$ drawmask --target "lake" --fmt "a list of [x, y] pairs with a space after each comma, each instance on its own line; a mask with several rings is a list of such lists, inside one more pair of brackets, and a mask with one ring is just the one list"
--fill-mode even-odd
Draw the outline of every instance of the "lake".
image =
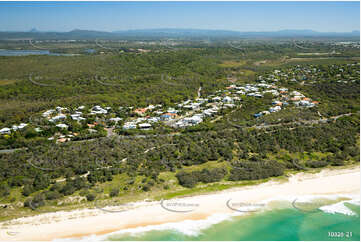
[[67, 54], [53, 53], [48, 50], [10, 50], [0, 49], [0, 56], [18, 56], [37, 55], [42, 55], [61, 56], [73, 56], [77, 54]]

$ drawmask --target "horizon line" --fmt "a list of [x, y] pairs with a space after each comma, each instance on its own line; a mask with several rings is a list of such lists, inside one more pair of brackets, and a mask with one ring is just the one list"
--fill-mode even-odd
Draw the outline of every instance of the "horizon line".
[[240, 30], [220, 29], [216, 29], [194, 28], [174, 28], [170, 27], [158, 28], [137, 28], [131, 29], [115, 30], [109, 31], [93, 29], [82, 29], [76, 28], [69, 30], [65, 31], [57, 30], [40, 30], [35, 27], [29, 30], [0, 30], [0, 32], [22, 32], [29, 33], [27, 32], [40, 33], [46, 33], [53, 32], [64, 33], [68, 33], [74, 31], [88, 31], [108, 33], [112, 33], [124, 31], [124, 32], [129, 31], [133, 31], [166, 30], [179, 30], [212, 31], [225, 31], [241, 33], [260, 33], [269, 32], [294, 31], [310, 31], [318, 33], [347, 33], [360, 32], [360, 29], [357, 29], [349, 31], [322, 31], [304, 28], [300, 29], [288, 29], [290, 28], [285, 29], [273, 30], [260, 30], [244, 31]]

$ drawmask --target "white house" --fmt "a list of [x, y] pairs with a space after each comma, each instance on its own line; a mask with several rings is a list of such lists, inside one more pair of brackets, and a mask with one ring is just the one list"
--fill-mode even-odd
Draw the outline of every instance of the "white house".
[[136, 128], [136, 124], [132, 122], [127, 122], [123, 125], [123, 129], [127, 129], [125, 130], [130, 129], [135, 129]]
[[0, 129], [0, 134], [10, 134], [11, 130], [10, 128], [4, 128]]
[[51, 110], [48, 110], [41, 115], [45, 118], [46, 117], [48, 117], [56, 111], [53, 109], [49, 109]]
[[122, 120], [122, 118], [116, 117], [114, 118], [110, 118], [109, 120], [113, 122], [117, 123]]
[[302, 100], [298, 102], [298, 105], [301, 106], [310, 107], [314, 107], [315, 105], [316, 104], [309, 102], [311, 101]]
[[220, 101], [221, 101], [221, 97], [217, 97], [219, 96], [212, 98], [212, 100], [217, 102]]
[[67, 108], [64, 108], [59, 106], [55, 108], [56, 110], [56, 111], [60, 112], [64, 110], [67, 110]]
[[76, 121], [85, 120], [85, 118], [81, 117], [81, 114], [74, 114], [70, 115], [73, 120], [78, 120]]
[[59, 114], [59, 115], [52, 117], [54, 118], [49, 119], [50, 122], [57, 122], [57, 121], [66, 119], [66, 115], [62, 114]]
[[56, 127], [58, 127], [62, 129], [68, 129], [68, 125], [64, 124], [60, 123], [62, 124], [57, 124]]
[[231, 97], [227, 96], [223, 98], [222, 102], [225, 103], [232, 103], [233, 101], [233, 99]]
[[140, 125], [139, 123], [139, 128], [142, 129], [149, 129], [153, 126], [151, 124], [147, 123], [141, 123]]
[[12, 128], [15, 132], [16, 130], [25, 128], [28, 124], [22, 123], [18, 125], [13, 125]]
[[93, 107], [91, 111], [91, 114], [107, 114], [108, 111], [107, 110], [102, 108], [98, 105], [97, 105]]
[[151, 123], [155, 123], [159, 121], [161, 119], [158, 117], [151, 117], [146, 120]]
[[269, 109], [269, 112], [273, 113], [271, 112], [277, 112], [281, 110], [281, 107], [279, 106], [274, 106], [276, 107], [272, 107]]
[[201, 117], [197, 116], [191, 116], [193, 117], [184, 118], [184, 121], [191, 124], [198, 124], [202, 122], [203, 121]]

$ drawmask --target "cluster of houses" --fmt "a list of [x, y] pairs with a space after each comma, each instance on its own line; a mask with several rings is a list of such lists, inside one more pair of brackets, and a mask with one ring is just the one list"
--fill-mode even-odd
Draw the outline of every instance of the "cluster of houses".
[[[18, 125], [12, 125], [12, 127], [11, 128], [5, 127], [1, 129], [0, 130], [0, 134], [4, 135], [7, 134], [11, 134], [12, 131], [22, 130], [23, 129], [27, 126], [29, 125], [25, 123], [21, 123]], [[40, 132], [42, 130], [39, 128], [35, 130], [38, 131], [36, 132]]]
[[[184, 127], [193, 125], [198, 124], [203, 121], [202, 118], [204, 116], [199, 113], [192, 116], [189, 115], [192, 113], [201, 110], [201, 105], [206, 101], [200, 98], [195, 100], [197, 101], [188, 100], [182, 103], [176, 104], [175, 103], [175, 107], [170, 107], [163, 111], [162, 105], [150, 105], [145, 108], [139, 108], [134, 111], [139, 117], [132, 120], [124, 123], [123, 129], [139, 129], [148, 130], [152, 128], [155, 123], [162, 122], [167, 125], [174, 127]], [[209, 114], [214, 111], [211, 109], [205, 113]]]
[[298, 64], [294, 69], [285, 71], [276, 70], [263, 76], [258, 76], [257, 82], [258, 80], [259, 84], [257, 85], [266, 89], [260, 94], [271, 93], [274, 99], [273, 98], [272, 106], [267, 110], [262, 111], [254, 114], [256, 118], [276, 112], [281, 110], [292, 104], [297, 107], [303, 107], [308, 108], [313, 107], [319, 103], [318, 101], [314, 101], [310, 98], [298, 91], [290, 91], [286, 88], [282, 87], [279, 88], [274, 84], [279, 82], [281, 80], [286, 81], [296, 82], [308, 80], [310, 78], [309, 74], [312, 75], [319, 70], [311, 66], [313, 68], [307, 67], [302, 67]]
[[337, 42], [333, 43], [333, 45], [347, 47], [360, 48], [360, 42], [352, 41], [344, 41], [340, 42]]
[[[67, 129], [68, 127], [69, 126], [61, 122], [64, 121], [68, 118], [68, 112], [69, 114], [68, 108], [60, 107], [59, 106], [54, 109], [52, 109], [45, 111], [42, 115], [42, 117], [47, 119], [49, 122], [53, 123], [57, 123], [56, 126], [63, 129]], [[74, 113], [69, 115], [70, 116], [72, 120], [81, 121], [86, 119], [82, 116], [83, 112], [79, 111], [85, 108], [85, 106], [79, 106]]]
[[[263, 98], [265, 94], [270, 93], [275, 98], [270, 108], [253, 116], [258, 117], [279, 111], [291, 102], [300, 107], [311, 107], [318, 104], [297, 91], [289, 92], [287, 88], [278, 88], [274, 83], [270, 84], [263, 80], [258, 83], [241, 85], [230, 85], [223, 90], [219, 90], [213, 94], [203, 98], [190, 99], [179, 103], [175, 103], [172, 107], [164, 108], [161, 104], [148, 106], [143, 108], [123, 107], [119, 107], [119, 110], [125, 110], [126, 118], [117, 117], [110, 107], [103, 107], [96, 105], [88, 109], [84, 105], [74, 109], [70, 109], [63, 107], [58, 107], [46, 111], [42, 113], [42, 117], [61, 130], [69, 130], [68, 120], [77, 121], [77, 122], [86, 121], [87, 117], [96, 116], [96, 120], [100, 119], [126, 130], [134, 129], [147, 130], [154, 128], [155, 124], [162, 123], [174, 128], [182, 128], [196, 125], [201, 123], [206, 119], [211, 119], [216, 117], [221, 109], [235, 108], [241, 104], [242, 98], [250, 97]], [[58, 136], [57, 142], [65, 142], [78, 135], [77, 133], [72, 133]], [[98, 123], [87, 123], [89, 133], [93, 133], [98, 132], [94, 128]], [[12, 129], [6, 128], [0, 129], [0, 134], [10, 133]], [[27, 124], [21, 124], [18, 126], [14, 125], [12, 130], [16, 130], [24, 128]], [[40, 132], [41, 128], [35, 128]], [[55, 139], [52, 136], [50, 140]]]
[[[267, 94], [271, 94], [273, 98], [272, 106], [268, 109], [258, 113], [254, 114], [256, 118], [276, 112], [280, 111], [291, 104], [298, 107], [313, 107], [319, 103], [310, 99], [298, 91], [291, 91], [286, 88], [276, 86], [278, 81], [286, 78], [291, 81], [296, 81], [305, 80], [320, 70], [310, 64], [306, 67], [302, 67], [298, 65], [286, 71], [276, 70], [258, 77], [256, 83], [240, 85], [233, 84], [206, 97], [186, 100], [180, 103], [176, 103], [170, 107], [165, 107], [161, 104], [155, 105], [151, 105], [142, 108], [124, 107], [119, 107], [117, 112], [110, 107], [103, 107], [98, 105], [88, 108], [81, 106], [74, 108], [57, 107], [46, 111], [42, 113], [42, 117], [49, 121], [49, 125], [53, 125], [59, 129], [60, 133], [67, 134], [59, 136], [60, 142], [68, 140], [78, 134], [70, 132], [61, 132], [69, 129], [69, 121], [86, 122], [89, 133], [94, 133], [98, 131], [94, 128], [99, 122], [108, 127], [116, 127], [125, 130], [135, 129], [146, 130], [154, 128], [160, 123], [175, 128], [182, 128], [199, 124], [207, 120], [218, 118], [221, 109], [235, 108], [241, 104], [242, 99], [247, 97], [262, 98]], [[0, 134], [9, 134], [13, 131], [23, 129], [27, 124], [21, 124], [9, 128], [4, 128], [0, 129]], [[41, 132], [40, 126], [35, 131]], [[338, 70], [343, 68], [337, 66]], [[121, 117], [117, 116], [122, 112]]]
[[[262, 111], [253, 115], [256, 118], [276, 112], [277, 112], [288, 106], [290, 102], [299, 107], [312, 107], [318, 104], [318, 101], [313, 101], [309, 98], [305, 97], [301, 92], [295, 91], [289, 92], [288, 88], [280, 87], [276, 86], [274, 82], [269, 84], [265, 80], [261, 80], [256, 84], [247, 84], [244, 86], [240, 86], [232, 85], [226, 88], [229, 90], [235, 90], [231, 93], [236, 94], [245, 95], [250, 97], [263, 98], [265, 94], [269, 93], [272, 94], [273, 98], [272, 106], [267, 110]], [[276, 73], [280, 73], [280, 71], [276, 70]]]
[[[220, 117], [220, 111], [223, 109], [232, 109], [241, 105], [242, 99], [249, 97], [258, 98], [262, 98], [266, 95], [272, 94], [272, 105], [266, 110], [254, 114], [255, 118], [277, 112], [291, 105], [300, 108], [310, 108], [316, 106], [318, 102], [297, 91], [275, 85], [283, 81], [290, 82], [298, 82], [301, 84], [319, 79], [324, 79], [325, 71], [322, 67], [311, 65], [298, 65], [284, 70], [275, 70], [257, 77], [256, 83], [240, 85], [233, 84], [206, 97], [186, 100], [180, 103], [176, 103], [170, 107], [165, 107], [161, 104], [148, 106], [143, 108], [123, 107], [118, 107], [118, 109], [97, 105], [90, 107], [80, 106], [76, 108], [57, 107], [44, 112], [40, 115], [49, 122], [45, 126], [52, 126], [58, 128], [55, 135], [47, 139], [59, 142], [65, 142], [70, 140], [79, 135], [79, 133], [73, 132], [69, 127], [73, 121], [83, 124], [83, 129], [89, 133], [94, 133], [98, 132], [100, 123], [104, 126], [114, 128], [114, 127], [126, 130], [136, 129], [145, 130], [156, 128], [158, 124], [162, 124], [175, 128], [183, 128], [196, 125], [208, 120], [214, 120]], [[343, 83], [359, 81], [359, 62], [354, 64], [330, 65], [328, 70], [336, 80]], [[5, 127], [0, 129], [0, 135], [7, 135], [23, 129], [30, 124], [22, 123], [11, 127]], [[44, 127], [34, 127], [35, 131], [40, 133]], [[338, 76], [342, 80], [337, 80]]]
[[293, 66], [283, 70], [274, 70], [273, 72], [267, 73], [261, 76], [258, 76], [258, 81], [263, 81], [276, 83], [280, 81], [300, 83], [302, 84], [309, 83], [314, 83], [318, 80], [330, 79], [329, 75], [331, 72], [332, 77], [337, 79], [339, 78], [341, 79], [336, 81], [347, 83], [347, 81], [356, 82], [354, 81], [359, 80], [360, 71], [359, 70], [359, 63], [353, 63], [351, 64], [335, 64], [327, 66], [328, 67], [323, 66], [323, 67], [311, 64], [307, 65], [299, 65]]
[[206, 98], [189, 99], [180, 103], [175, 103], [173, 107], [163, 109], [162, 105], [149, 105], [148, 107], [135, 109], [133, 112], [141, 117], [131, 119], [123, 124], [122, 128], [125, 129], [145, 129], [143, 130], [151, 129], [155, 123], [161, 122], [164, 124], [174, 128], [182, 128], [196, 125], [204, 121], [208, 117], [210, 118], [218, 113], [221, 108], [235, 108], [234, 100], [239, 100], [241, 99], [223, 95], [211, 95]]
[[292, 103], [297, 107], [303, 107], [308, 108], [313, 107], [320, 103], [317, 101], [313, 101], [298, 91], [295, 91], [289, 92], [287, 88], [279, 88], [279, 93], [277, 94], [273, 93], [273, 94], [277, 98], [273, 100], [272, 105], [268, 110], [262, 111], [253, 115], [257, 118], [266, 115], [267, 115], [271, 113], [277, 112], [288, 106], [291, 102]]
[[[272, 93], [275, 98], [272, 103], [272, 106], [267, 110], [254, 114], [254, 117], [260, 117], [274, 112], [278, 112], [290, 104], [293, 104], [297, 107], [303, 107], [308, 108], [313, 107], [319, 103], [318, 101], [314, 101], [310, 98], [297, 91], [288, 92], [290, 91], [286, 88], [276, 88], [275, 84], [281, 81], [292, 82], [297, 82], [304, 84], [306, 81], [310, 83], [315, 83], [315, 80], [324, 79], [325, 71], [321, 70], [319, 66], [311, 65], [296, 65], [298, 66], [291, 67], [285, 70], [275, 70], [262, 76], [258, 76], [257, 80], [263, 87], [271, 89], [258, 94], [262, 95], [267, 92]], [[336, 64], [328, 66], [330, 72], [332, 72], [334, 77], [339, 77], [343, 79], [336, 82], [345, 83], [359, 81], [359, 63], [354, 63], [352, 64], [348, 64], [338, 65]]]

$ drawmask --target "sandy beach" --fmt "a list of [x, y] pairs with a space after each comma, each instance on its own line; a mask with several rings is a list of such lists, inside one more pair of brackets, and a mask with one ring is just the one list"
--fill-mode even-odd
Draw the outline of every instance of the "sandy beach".
[[359, 197], [360, 191], [360, 166], [352, 168], [342, 169], [325, 169], [318, 173], [300, 173], [290, 176], [288, 181], [280, 183], [272, 181], [258, 185], [230, 189], [215, 193], [183, 198], [160, 202], [141, 202], [128, 205], [129, 210], [118, 212], [113, 211], [124, 210], [124, 206], [120, 208], [88, 209], [44, 214], [32, 217], [22, 218], [0, 223], [0, 240], [38, 240], [46, 241], [56, 239], [86, 236], [94, 234], [99, 235], [123, 229], [149, 225], [156, 225], [187, 220], [201, 220], [215, 214], [225, 214], [240, 213], [230, 207], [230, 201], [246, 204], [254, 204], [269, 200], [288, 199], [293, 199], [304, 196], [352, 194]]

